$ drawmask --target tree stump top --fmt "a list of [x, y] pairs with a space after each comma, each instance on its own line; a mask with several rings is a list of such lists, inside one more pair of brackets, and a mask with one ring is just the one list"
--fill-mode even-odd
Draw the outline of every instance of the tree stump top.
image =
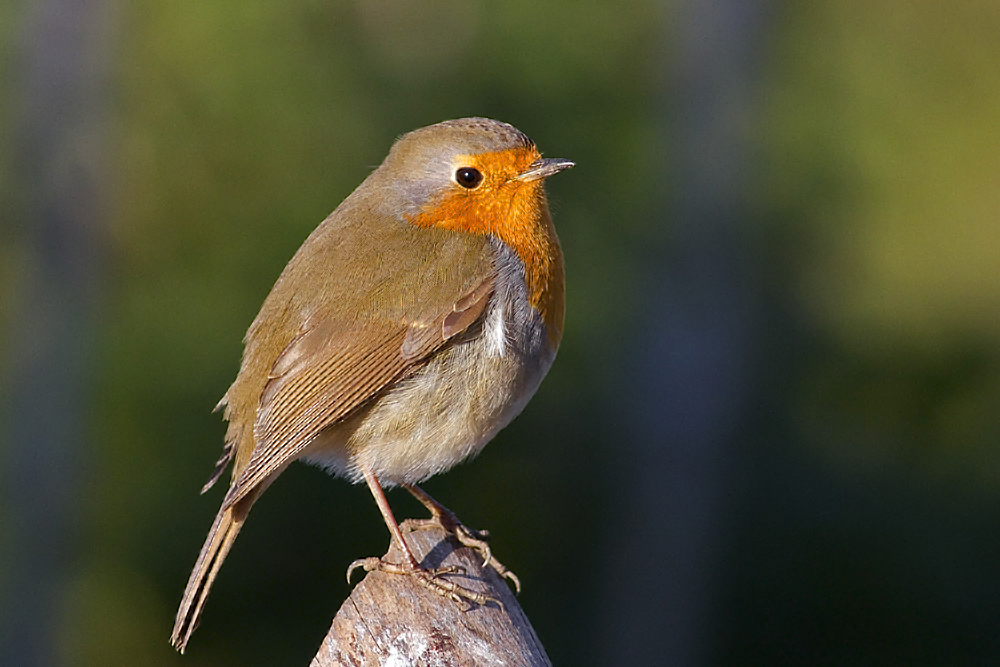
[[[420, 667], [424, 666], [447, 667], [485, 666], [552, 667], [548, 657], [509, 587], [492, 568], [484, 568], [476, 551], [461, 546], [441, 529], [426, 529], [406, 533], [407, 543], [425, 568], [461, 566], [466, 573], [445, 576], [470, 590], [481, 592], [499, 601], [480, 605], [454, 601], [426, 588], [409, 576], [371, 572], [357, 585], [342, 606], [310, 667]], [[386, 557], [393, 562], [400, 562], [402, 555], [394, 542]]]

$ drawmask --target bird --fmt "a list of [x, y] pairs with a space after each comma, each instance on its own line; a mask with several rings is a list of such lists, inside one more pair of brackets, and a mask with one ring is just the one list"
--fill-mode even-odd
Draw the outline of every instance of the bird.
[[426, 569], [415, 560], [383, 491], [401, 485], [430, 510], [431, 519], [411, 521], [410, 528], [440, 527], [482, 555], [485, 561], [520, 589], [518, 578], [491, 555], [484, 531], [471, 530], [417, 485], [475, 455], [523, 409], [552, 365], [563, 334], [565, 303], [564, 258], [547, 203], [543, 180], [574, 165], [571, 160], [543, 157], [532, 140], [510, 124], [474, 116], [441, 122], [401, 135], [383, 162], [309, 235], [281, 273], [246, 334], [239, 372], [217, 407], [228, 422], [223, 452], [202, 494], [231, 467], [231, 482], [187, 583], [169, 641], [182, 654], [201, 616], [209, 591], [253, 504], [291, 462], [302, 459], [350, 482], [366, 482], [403, 557], [398, 563], [375, 557], [356, 560], [347, 572], [360, 568], [410, 576], [440, 595], [481, 605], [488, 599], [448, 580], [449, 569]]

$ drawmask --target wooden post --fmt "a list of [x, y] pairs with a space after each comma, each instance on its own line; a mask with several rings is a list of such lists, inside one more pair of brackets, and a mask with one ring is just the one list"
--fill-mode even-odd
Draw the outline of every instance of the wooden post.
[[[425, 665], [446, 665], [450, 667], [483, 666], [551, 667], [551, 662], [508, 585], [492, 568], [483, 568], [481, 557], [471, 549], [463, 547], [439, 529], [415, 530], [406, 534], [407, 543], [425, 567], [459, 566], [465, 569], [465, 574], [446, 575], [452, 580], [471, 590], [482, 592], [500, 602], [478, 606], [445, 598], [422, 586], [411, 577], [377, 572], [369, 573], [343, 604], [310, 667], [421, 667]], [[398, 563], [402, 558], [394, 542], [386, 557]]]

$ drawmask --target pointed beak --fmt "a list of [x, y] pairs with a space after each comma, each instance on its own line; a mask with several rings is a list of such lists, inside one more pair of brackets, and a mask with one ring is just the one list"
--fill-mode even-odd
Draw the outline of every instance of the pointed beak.
[[534, 181], [548, 177], [568, 168], [572, 167], [576, 164], [569, 160], [557, 158], [540, 158], [532, 163], [527, 170], [518, 175], [516, 179], [526, 182]]

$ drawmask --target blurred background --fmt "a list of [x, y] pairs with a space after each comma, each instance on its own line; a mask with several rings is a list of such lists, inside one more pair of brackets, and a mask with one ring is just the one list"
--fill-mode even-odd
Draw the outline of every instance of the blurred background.
[[[280, 270], [312, 229], [376, 166], [402, 132], [449, 118], [480, 114], [513, 123], [547, 154], [579, 163], [547, 186], [567, 260], [568, 326], [559, 358], [529, 408], [476, 459], [425, 486], [469, 525], [492, 530], [494, 551], [525, 584], [520, 600], [556, 665], [1000, 665], [1000, 3], [721, 0], [544, 2], [267, 0], [9, 0], [0, 6], [0, 662], [12, 666], [307, 665], [349, 590], [343, 574], [353, 558], [384, 553], [389, 539], [370, 494], [301, 464], [290, 467], [262, 498], [225, 565], [186, 657], [167, 646], [179, 595], [225, 489], [197, 495], [222, 448], [224, 423], [210, 412], [237, 372], [243, 334]], [[399, 517], [422, 514], [405, 493], [389, 493]]]

